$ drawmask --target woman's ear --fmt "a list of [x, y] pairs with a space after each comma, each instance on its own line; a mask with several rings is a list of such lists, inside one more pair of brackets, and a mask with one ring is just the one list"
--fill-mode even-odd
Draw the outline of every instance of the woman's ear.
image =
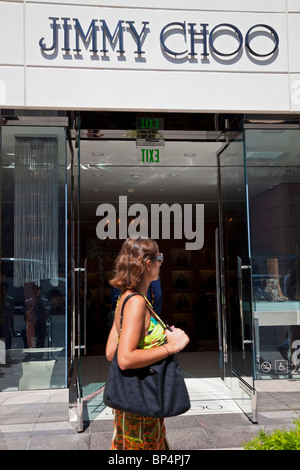
[[151, 260], [148, 259], [146, 262], [146, 270], [149, 271], [150, 271], [151, 267], [151, 262], [152, 264]]

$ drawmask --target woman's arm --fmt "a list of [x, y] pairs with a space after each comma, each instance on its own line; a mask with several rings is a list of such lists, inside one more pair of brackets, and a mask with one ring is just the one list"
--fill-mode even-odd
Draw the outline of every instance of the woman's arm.
[[118, 332], [116, 326], [115, 321], [114, 321], [110, 331], [106, 345], [106, 350], [105, 355], [106, 353], [106, 357], [110, 362], [113, 359], [115, 352], [117, 348], [118, 340]]

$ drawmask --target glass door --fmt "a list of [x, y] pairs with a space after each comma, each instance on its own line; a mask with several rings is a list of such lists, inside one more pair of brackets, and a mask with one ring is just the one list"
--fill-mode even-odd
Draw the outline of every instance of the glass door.
[[247, 184], [244, 154], [244, 143], [243, 132], [232, 133], [228, 132], [226, 136], [226, 143], [223, 148], [218, 154], [218, 169], [220, 244], [220, 291], [223, 331], [224, 371], [224, 380], [232, 391], [232, 397], [253, 422], [257, 422], [256, 413], [254, 379], [254, 353], [251, 290], [251, 258], [248, 225]]
[[[299, 317], [300, 295], [300, 249], [299, 234], [300, 188], [299, 184], [300, 166], [299, 156], [300, 140], [299, 121], [292, 119], [271, 122], [269, 118], [254, 123], [249, 116], [245, 125], [245, 140], [249, 194], [249, 203], [251, 243], [251, 249], [253, 264], [253, 315], [255, 323], [256, 345], [256, 380], [266, 383], [272, 380], [288, 380], [291, 387], [300, 378], [299, 355], [300, 322]], [[277, 390], [281, 387], [277, 383]]]
[[[73, 291], [72, 300], [74, 377], [73, 382], [74, 408], [79, 432], [83, 427], [83, 422], [108, 413], [101, 401], [103, 389], [109, 368], [105, 355], [105, 346], [114, 314], [115, 300], [109, 281], [116, 257], [120, 250], [125, 237], [133, 231], [158, 239], [160, 249], [164, 254], [164, 268], [156, 288], [163, 290], [163, 311], [161, 296], [153, 301], [151, 292], [151, 300], [166, 322], [184, 327], [191, 338], [189, 347], [199, 352], [203, 346], [214, 347], [217, 343], [215, 307], [214, 232], [218, 213], [216, 167], [215, 154], [220, 145], [216, 140], [220, 132], [176, 131], [161, 128], [156, 138], [152, 137], [153, 129], [147, 130], [152, 140], [142, 139], [138, 128], [141, 124], [135, 115], [119, 122], [115, 114], [109, 116], [101, 114], [91, 120], [81, 112], [81, 123], [77, 122], [73, 130], [72, 139], [76, 136], [77, 142], [73, 145], [72, 186], [72, 278]], [[84, 279], [87, 279], [87, 293], [86, 344], [84, 312], [85, 293]], [[203, 218], [203, 201], [205, 201], [205, 237]], [[173, 127], [178, 123], [168, 124], [167, 119], [164, 127]], [[83, 271], [84, 262], [87, 257], [87, 270]]]

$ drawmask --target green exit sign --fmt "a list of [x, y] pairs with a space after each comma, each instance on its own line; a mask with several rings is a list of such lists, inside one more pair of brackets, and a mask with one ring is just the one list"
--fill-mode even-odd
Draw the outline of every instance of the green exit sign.
[[160, 151], [160, 149], [154, 148], [142, 148], [140, 149], [142, 157], [142, 162], [145, 163], [159, 163]]
[[161, 118], [150, 118], [145, 117], [141, 118], [137, 118], [136, 125], [137, 129], [140, 130], [156, 130], [163, 129], [163, 119]]

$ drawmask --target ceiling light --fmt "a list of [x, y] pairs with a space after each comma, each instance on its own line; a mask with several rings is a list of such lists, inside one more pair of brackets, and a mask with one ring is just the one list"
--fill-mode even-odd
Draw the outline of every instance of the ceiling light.
[[127, 191], [129, 193], [133, 193], [135, 190], [132, 188], [128, 188]]
[[185, 153], [184, 156], [187, 157], [194, 157], [198, 154], [194, 153]]
[[247, 150], [247, 159], [276, 159], [285, 154], [283, 153], [285, 152], [266, 151], [256, 151], [248, 152]]
[[140, 174], [136, 173], [134, 174], [133, 174], [130, 176], [134, 179], [138, 179], [142, 176]]

